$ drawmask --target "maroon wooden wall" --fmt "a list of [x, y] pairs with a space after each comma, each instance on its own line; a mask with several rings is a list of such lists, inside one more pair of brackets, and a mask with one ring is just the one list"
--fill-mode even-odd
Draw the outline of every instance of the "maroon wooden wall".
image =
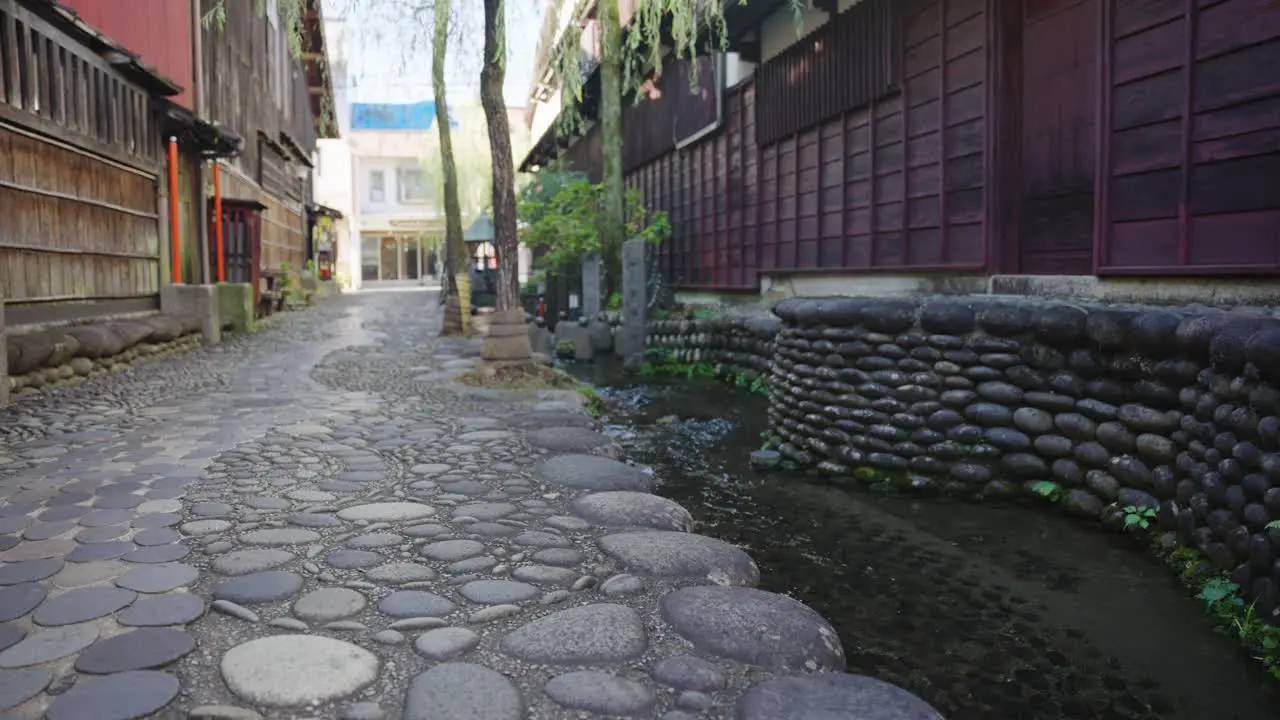
[[1112, 48], [1104, 63], [1102, 176], [1099, 185], [1100, 208], [1098, 270], [1104, 273], [1274, 273], [1280, 270], [1280, 3], [1270, 0], [1114, 0], [1105, 11], [1102, 26]]
[[[885, 0], [867, 0], [851, 9], [868, 15], [863, 23], [831, 22], [758, 68], [753, 79], [726, 92], [723, 128], [691, 145], [653, 155], [666, 139], [653, 129], [654, 117], [670, 124], [660, 105], [628, 111], [623, 128], [648, 127], [649, 135], [628, 148], [627, 183], [643, 190], [650, 205], [670, 213], [675, 235], [660, 250], [668, 283], [686, 289], [745, 290], [758, 287], [759, 275], [851, 271], [1148, 274], [1274, 274], [1280, 271], [1280, 26], [1280, 3], [1275, 0], [904, 0], [889, 13], [873, 9]], [[594, 131], [567, 152], [572, 164], [598, 178], [599, 134]], [[901, 35], [875, 34], [887, 22]]]
[[[681, 150], [671, 152], [628, 173], [628, 186], [642, 188], [650, 205], [670, 213], [675, 235], [662, 246], [661, 256], [668, 283], [687, 289], [744, 290], [758, 288], [760, 271], [805, 272], [852, 270], [980, 270], [984, 265], [986, 54], [985, 0], [912, 0], [892, 13], [874, 16], [902, 36], [870, 37], [865, 23], [849, 28], [833, 23], [806, 36], [800, 44], [757, 69], [757, 79], [726, 92], [724, 129]], [[883, 75], [869, 74], [862, 82], [852, 70], [825, 74], [820, 81], [865, 89], [872, 100], [847, 111], [837, 101], [828, 103], [816, 123], [781, 116], [796, 105], [784, 86], [766, 80], [819, 55], [824, 47], [863, 48], [874, 55], [854, 65], [877, 64]], [[756, 141], [760, 122], [770, 122], [771, 132], [790, 123], [803, 127], [763, 146]], [[590, 134], [567, 153], [583, 170], [592, 170]], [[893, 82], [876, 84], [884, 76]]]

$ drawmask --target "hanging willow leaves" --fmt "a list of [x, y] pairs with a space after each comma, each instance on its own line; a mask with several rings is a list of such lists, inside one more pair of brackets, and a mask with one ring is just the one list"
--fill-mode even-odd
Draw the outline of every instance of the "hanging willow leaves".
[[[700, 49], [709, 48], [725, 51], [728, 42], [724, 11], [726, 4], [745, 5], [754, 0], [638, 0], [624, 38], [621, 66], [623, 74], [623, 95], [632, 95], [637, 103], [645, 98], [645, 83], [660, 78], [667, 59], [688, 60], [697, 57]], [[557, 122], [557, 133], [566, 137], [579, 133], [584, 123], [580, 110], [585, 82], [595, 68], [595, 62], [582, 48], [582, 24], [570, 21], [549, 54], [549, 62], [562, 94], [562, 110]], [[812, 8], [812, 0], [787, 0], [799, 34], [802, 26], [804, 10]], [[695, 61], [688, 64], [690, 88], [697, 90], [699, 68]], [[584, 4], [575, 0], [566, 0], [561, 11], [577, 14]], [[664, 29], [668, 31], [672, 46], [664, 47]], [[599, 0], [616, 4], [618, 0]]]

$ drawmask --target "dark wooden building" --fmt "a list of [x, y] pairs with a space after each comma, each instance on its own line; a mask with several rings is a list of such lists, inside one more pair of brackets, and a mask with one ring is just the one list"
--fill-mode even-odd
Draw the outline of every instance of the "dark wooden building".
[[[171, 281], [167, 138], [178, 138], [178, 223], [182, 257], [180, 277], [184, 283], [215, 282], [210, 259], [212, 162], [221, 163], [224, 196], [244, 203], [228, 205], [227, 232], [242, 240], [249, 231], [262, 269], [302, 271], [308, 258], [311, 155], [317, 136], [336, 134], [336, 124], [325, 121], [333, 104], [318, 0], [301, 0], [300, 43], [291, 38], [285, 11], [276, 3], [227, 2], [225, 23], [201, 23], [215, 0], [0, 0], [0, 292], [9, 325], [63, 321], [156, 309], [160, 285]], [[232, 207], [255, 207], [252, 222]]]
[[[662, 96], [624, 111], [624, 165], [628, 185], [641, 188], [652, 206], [669, 211], [676, 232], [660, 251], [669, 281], [683, 289], [757, 290], [762, 279], [849, 273], [1047, 274], [1116, 276], [1280, 275], [1280, 4], [1273, 0], [868, 0], [814, 3], [829, 10], [808, 16], [804, 35], [797, 37], [784, 2], [755, 0], [727, 6], [731, 55], [702, 60], [698, 90], [691, 89], [685, 68], [672, 66], [659, 82]], [[572, 168], [598, 174], [600, 141], [595, 127], [582, 138], [542, 137], [522, 167], [531, 170], [558, 155]], [[599, 73], [588, 80], [585, 110], [592, 113]]]
[[152, 105], [178, 93], [180, 87], [147, 68], [122, 47], [45, 0], [0, 0], [0, 296], [8, 325], [72, 320], [97, 315], [155, 310], [162, 276], [162, 228], [158, 199], [165, 168], [158, 121]]

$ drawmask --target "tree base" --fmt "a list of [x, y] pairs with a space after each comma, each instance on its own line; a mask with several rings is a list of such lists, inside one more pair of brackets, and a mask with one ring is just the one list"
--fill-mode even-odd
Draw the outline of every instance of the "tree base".
[[533, 366], [533, 351], [525, 319], [525, 315], [522, 309], [515, 309], [495, 313], [490, 316], [489, 331], [483, 342], [481, 353], [482, 359], [488, 363], [517, 364], [526, 364]]
[[446, 299], [442, 326], [441, 335], [455, 337], [464, 335], [464, 327], [462, 321], [462, 310], [456, 294], [451, 294]]

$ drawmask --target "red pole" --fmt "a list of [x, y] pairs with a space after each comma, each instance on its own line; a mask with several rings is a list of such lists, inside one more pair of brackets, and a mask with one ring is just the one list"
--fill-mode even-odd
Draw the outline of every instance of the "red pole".
[[220, 172], [220, 165], [215, 158], [213, 166], [215, 232], [217, 279], [218, 283], [225, 283], [225, 264], [222, 207], [222, 198]]
[[171, 268], [173, 284], [182, 284], [180, 223], [179, 219], [178, 178], [178, 158], [176, 138], [171, 137], [169, 141], [168, 153], [169, 165], [169, 202], [171, 245]]

